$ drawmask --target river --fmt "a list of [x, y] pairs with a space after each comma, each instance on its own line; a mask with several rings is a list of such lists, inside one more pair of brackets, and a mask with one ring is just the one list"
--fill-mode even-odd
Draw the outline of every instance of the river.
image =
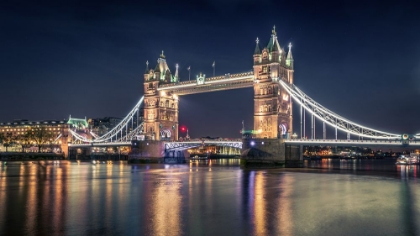
[[12, 163], [0, 163], [0, 235], [416, 235], [420, 234], [420, 166], [396, 166], [392, 160], [337, 160], [305, 161], [305, 168], [293, 169], [264, 169], [244, 170], [239, 168], [239, 159], [229, 159], [179, 165], [129, 165], [123, 162], [97, 164], [69, 162]]

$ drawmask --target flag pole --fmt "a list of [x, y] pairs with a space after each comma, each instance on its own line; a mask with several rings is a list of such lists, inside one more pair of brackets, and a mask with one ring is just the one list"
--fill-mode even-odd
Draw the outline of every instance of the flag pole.
[[188, 67], [189, 75], [189, 82], [190, 80], [190, 66]]
[[212, 67], [213, 65], [213, 78], [215, 75], [215, 62], [214, 60]]

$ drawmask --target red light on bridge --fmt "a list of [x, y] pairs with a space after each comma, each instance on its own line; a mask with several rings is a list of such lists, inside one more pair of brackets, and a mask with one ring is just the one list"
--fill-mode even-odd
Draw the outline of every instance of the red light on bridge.
[[187, 128], [185, 126], [181, 126], [180, 128], [181, 132], [186, 132]]

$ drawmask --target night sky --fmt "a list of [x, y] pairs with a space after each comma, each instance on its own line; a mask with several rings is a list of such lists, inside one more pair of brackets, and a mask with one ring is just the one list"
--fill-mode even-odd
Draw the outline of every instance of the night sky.
[[[346, 1], [315, 1], [311, 6], [307, 2], [267, 0], [211, 0], [192, 3], [180, 1], [143, 1], [98, 3], [85, 1], [43, 1], [37, 4], [32, 1], [0, 2], [0, 94], [1, 98], [0, 121], [4, 122], [16, 119], [42, 120], [63, 119], [68, 117], [93, 118], [109, 116], [124, 117], [143, 94], [143, 77], [146, 59], [154, 67], [162, 49], [173, 73], [177, 62], [180, 66], [181, 81], [188, 80], [187, 66], [191, 66], [193, 79], [199, 71], [212, 76], [212, 62], [216, 60], [216, 74], [237, 73], [252, 70], [252, 56], [257, 36], [265, 46], [268, 42], [272, 28], [275, 24], [281, 48], [292, 42], [295, 70], [295, 84], [315, 100], [331, 110], [351, 120], [376, 129], [397, 133], [420, 133], [420, 6], [408, 1], [393, 1], [395, 5], [389, 5], [383, 1]], [[208, 136], [239, 137], [242, 119], [247, 129], [252, 129], [253, 119], [253, 89], [249, 88], [220, 92], [181, 96], [180, 101], [180, 124], [187, 126], [192, 137]], [[299, 114], [295, 112], [295, 132], [299, 134]]]

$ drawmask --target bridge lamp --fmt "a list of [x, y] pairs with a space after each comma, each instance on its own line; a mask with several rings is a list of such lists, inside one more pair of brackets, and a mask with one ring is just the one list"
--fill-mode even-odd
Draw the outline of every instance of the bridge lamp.
[[166, 96], [166, 92], [165, 91], [161, 91], [161, 96]]
[[255, 144], [254, 140], [253, 142], [252, 140], [250, 143], [251, 146], [254, 146]]

